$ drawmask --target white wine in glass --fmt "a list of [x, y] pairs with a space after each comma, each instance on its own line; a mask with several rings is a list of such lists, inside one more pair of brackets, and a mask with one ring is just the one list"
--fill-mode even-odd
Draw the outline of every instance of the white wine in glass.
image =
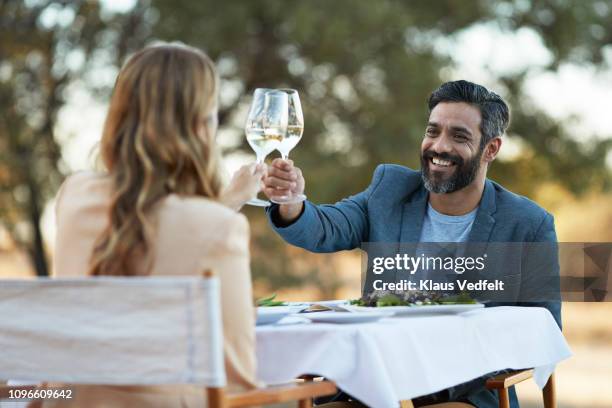
[[[287, 131], [285, 137], [276, 149], [281, 153], [282, 159], [287, 160], [290, 152], [300, 141], [303, 133], [304, 125], [304, 119], [300, 99], [297, 90], [291, 89], [281, 89], [281, 91], [288, 95], [288, 118]], [[291, 195], [272, 198], [272, 201], [279, 204], [296, 203], [306, 200], [306, 196], [303, 194], [289, 194]]]
[[256, 154], [257, 160], [258, 163], [262, 163], [267, 155], [276, 149], [279, 144], [284, 139], [278, 130], [259, 128], [247, 128], [246, 133], [247, 141]]
[[[288, 106], [288, 97], [286, 93], [269, 89], [259, 88], [254, 91], [254, 96], [245, 127], [247, 141], [256, 154], [257, 159], [257, 163], [264, 163], [266, 156], [276, 149], [283, 140], [287, 130]], [[257, 206], [269, 206], [270, 202], [256, 198], [248, 201], [247, 204]]]

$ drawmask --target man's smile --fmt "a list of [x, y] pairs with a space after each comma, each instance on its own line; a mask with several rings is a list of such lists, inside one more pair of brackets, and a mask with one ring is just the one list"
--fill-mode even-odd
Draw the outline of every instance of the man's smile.
[[446, 160], [435, 157], [431, 157], [429, 160], [429, 166], [431, 170], [436, 171], [447, 171], [456, 167], [455, 163], [449, 160]]

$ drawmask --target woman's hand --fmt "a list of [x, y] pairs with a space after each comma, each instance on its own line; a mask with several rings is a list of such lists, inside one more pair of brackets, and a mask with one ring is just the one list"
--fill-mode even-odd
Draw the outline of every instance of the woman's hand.
[[254, 164], [245, 165], [235, 172], [229, 184], [221, 194], [220, 201], [227, 206], [238, 212], [247, 201], [255, 197], [262, 187], [262, 180], [266, 172], [266, 166], [263, 164]]

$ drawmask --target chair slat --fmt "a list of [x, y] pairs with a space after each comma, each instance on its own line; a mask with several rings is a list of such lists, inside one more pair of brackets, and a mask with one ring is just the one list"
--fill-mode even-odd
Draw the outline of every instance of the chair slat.
[[530, 370], [525, 370], [514, 372], [502, 374], [496, 376], [488, 379], [486, 382], [486, 387], [490, 389], [503, 389], [508, 388], [514, 385], [530, 378], [533, 376], [533, 369], [528, 369]]
[[263, 389], [258, 389], [237, 394], [231, 394], [226, 397], [226, 406], [230, 408], [250, 406], [262, 404], [272, 404], [329, 395], [333, 394], [337, 392], [337, 387], [333, 382], [327, 381], [298, 383], [287, 385], [270, 387]]

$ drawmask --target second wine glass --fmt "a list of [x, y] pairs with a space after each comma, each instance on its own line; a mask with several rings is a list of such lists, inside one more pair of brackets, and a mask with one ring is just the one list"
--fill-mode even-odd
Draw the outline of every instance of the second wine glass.
[[[285, 137], [276, 149], [281, 153], [282, 159], [287, 160], [289, 156], [289, 152], [298, 144], [302, 136], [304, 128], [304, 121], [302, 109], [298, 91], [293, 89], [279, 89], [288, 95], [288, 117], [287, 132]], [[300, 193], [301, 194], [293, 194], [272, 198], [271, 201], [279, 204], [298, 203], [305, 200], [306, 196]]]

